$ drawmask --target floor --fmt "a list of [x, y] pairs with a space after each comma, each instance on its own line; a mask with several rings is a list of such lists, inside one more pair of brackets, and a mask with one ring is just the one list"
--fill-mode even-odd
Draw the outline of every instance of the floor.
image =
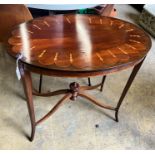
[[[155, 51], [152, 50], [155, 48], [155, 40], [152, 39], [152, 48], [149, 53], [133, 84], [124, 101], [119, 114], [120, 121], [117, 123], [109, 117], [114, 117], [114, 114], [106, 110], [102, 110], [95, 107], [86, 100], [80, 98], [75, 102], [70, 101], [65, 104], [49, 119], [39, 126], [37, 128], [36, 135], [33, 142], [29, 142], [26, 137], [26, 135], [30, 134], [30, 122], [25, 99], [21, 82], [17, 80], [15, 73], [15, 61], [7, 55], [1, 46], [0, 53], [0, 130], [0, 149], [155, 149], [155, 73], [154, 69], [155, 63]], [[101, 102], [102, 100], [115, 106], [131, 71], [131, 69], [114, 74], [109, 75], [106, 81], [103, 92], [101, 94], [98, 90], [94, 90], [90, 93], [97, 97]], [[71, 81], [77, 81], [84, 85], [88, 84], [86, 78], [78, 79], [56, 78], [44, 77], [43, 90], [54, 90], [62, 87], [66, 88]], [[59, 98], [59, 97], [42, 98], [34, 96], [34, 101], [36, 114], [36, 118], [38, 119], [50, 110], [50, 109]], [[132, 22], [136, 22], [139, 15], [137, 11], [128, 5], [115, 5], [118, 12], [117, 17]], [[39, 76], [37, 75], [33, 75], [33, 82], [35, 87], [37, 87]], [[91, 78], [94, 84], [100, 81], [102, 77]]]

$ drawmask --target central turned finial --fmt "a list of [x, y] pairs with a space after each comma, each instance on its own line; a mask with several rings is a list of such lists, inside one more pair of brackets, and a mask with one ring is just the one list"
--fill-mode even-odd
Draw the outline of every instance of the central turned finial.
[[70, 90], [72, 94], [71, 98], [69, 99], [73, 100], [77, 100], [76, 99], [78, 95], [80, 85], [78, 83], [74, 82], [70, 84]]

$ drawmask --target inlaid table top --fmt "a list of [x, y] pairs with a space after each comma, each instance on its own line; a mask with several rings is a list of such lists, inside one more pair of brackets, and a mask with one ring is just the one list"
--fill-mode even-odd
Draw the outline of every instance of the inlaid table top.
[[26, 23], [21, 24], [12, 31], [12, 36], [8, 39], [9, 45], [9, 52], [12, 56], [16, 57], [20, 54], [23, 56], [22, 61], [28, 64], [36, 67], [58, 71], [80, 72], [99, 71], [103, 71], [110, 70], [135, 63], [139, 61], [145, 57], [151, 46], [151, 42], [149, 37], [143, 30], [132, 24], [128, 22], [114, 18], [108, 17], [104, 17], [92, 15], [57, 15], [53, 16], [50, 16], [38, 18], [35, 19]]
[[[20, 25], [14, 29], [8, 41], [9, 45], [8, 50], [9, 54], [18, 59], [16, 72], [19, 78], [21, 77], [27, 101], [28, 108], [31, 124], [31, 132], [30, 141], [33, 141], [35, 133], [36, 126], [43, 122], [59, 109], [64, 102], [69, 99], [74, 101], [79, 97], [85, 98], [98, 107], [115, 111], [115, 121], [118, 122], [118, 112], [124, 98], [129, 89], [151, 46], [151, 41], [148, 35], [142, 30], [133, 24], [114, 18], [89, 15], [57, 15], [55, 16], [42, 17]], [[120, 98], [116, 106], [112, 106], [109, 104], [104, 104], [99, 102], [92, 96], [85, 92], [100, 87], [100, 91], [102, 91], [106, 75], [115, 71], [119, 71], [129, 67], [134, 67]], [[76, 82], [70, 83], [69, 88], [57, 90], [52, 92], [42, 93], [41, 91], [42, 75], [45, 75], [61, 77], [89, 77], [89, 86], [80, 86], [80, 84]], [[52, 108], [48, 113], [38, 120], [35, 119], [35, 111], [33, 103], [33, 95], [47, 97], [58, 95], [64, 95]], [[33, 89], [33, 85], [31, 76], [31, 72], [41, 74], [39, 90]], [[96, 76], [99, 75], [104, 75], [101, 83], [91, 86], [90, 81], [90, 76]]]

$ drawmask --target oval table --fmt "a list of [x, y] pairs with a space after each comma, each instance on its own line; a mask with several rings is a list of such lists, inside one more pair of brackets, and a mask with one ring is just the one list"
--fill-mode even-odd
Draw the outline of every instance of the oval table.
[[[35, 130], [36, 126], [53, 114], [67, 99], [76, 100], [78, 96], [88, 99], [92, 103], [102, 108], [113, 110], [115, 113], [115, 121], [118, 121], [118, 112], [122, 102], [137, 73], [141, 66], [151, 46], [151, 41], [148, 35], [140, 28], [128, 22], [114, 18], [89, 15], [71, 15], [64, 15], [41, 17], [20, 25], [14, 29], [8, 41], [9, 45], [8, 53], [12, 56], [18, 59], [18, 66], [22, 79], [26, 97], [27, 97], [27, 103], [31, 122], [32, 130], [30, 138], [31, 142], [34, 138]], [[86, 91], [101, 87], [102, 91], [106, 75], [115, 72], [120, 71], [132, 67], [134, 68], [129, 78], [116, 107], [114, 107], [109, 104], [102, 104], [93, 97], [87, 94]], [[40, 93], [32, 88], [31, 72], [49, 76], [66, 77], [77, 77], [79, 78], [103, 75], [102, 82], [94, 86], [82, 86], [78, 83], [74, 82], [70, 84], [68, 89], [63, 89], [52, 92], [44, 93]], [[37, 121], [36, 122], [35, 117], [32, 94], [33, 95], [46, 97], [60, 94], [65, 94], [48, 113], [44, 117]]]

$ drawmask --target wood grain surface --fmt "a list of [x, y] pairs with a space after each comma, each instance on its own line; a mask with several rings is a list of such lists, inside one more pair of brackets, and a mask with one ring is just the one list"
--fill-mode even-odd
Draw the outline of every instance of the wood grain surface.
[[151, 41], [149, 37], [143, 30], [132, 24], [125, 21], [114, 18], [101, 16], [89, 15], [60, 15], [43, 17], [32, 20], [30, 22], [24, 23], [20, 25], [13, 30], [8, 42], [10, 46], [8, 51], [12, 56], [16, 57], [21, 53], [23, 57], [22, 61], [35, 67], [46, 69], [53, 71], [67, 71], [71, 73], [77, 72], [102, 71], [102, 72], [116, 68], [130, 65], [131, 63], [135, 64], [145, 57], [151, 46]]

